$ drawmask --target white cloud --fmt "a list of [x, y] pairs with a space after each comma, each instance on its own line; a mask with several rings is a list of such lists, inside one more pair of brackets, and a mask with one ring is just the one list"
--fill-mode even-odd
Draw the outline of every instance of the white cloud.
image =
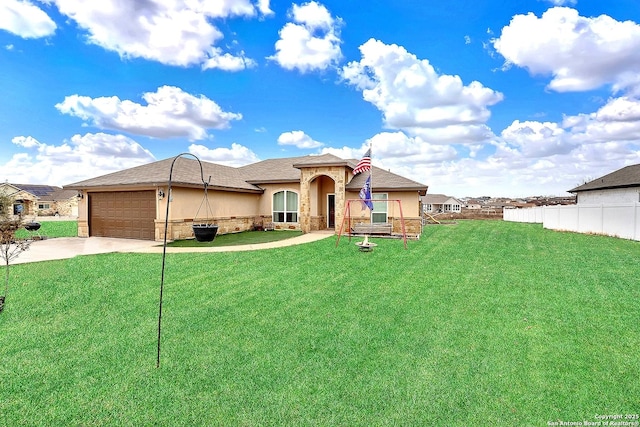
[[549, 88], [558, 92], [590, 90], [611, 83], [616, 91], [639, 90], [640, 82], [637, 71], [640, 66], [640, 25], [631, 21], [620, 22], [606, 15], [591, 18], [579, 16], [576, 10], [564, 7], [556, 7], [548, 10], [539, 18], [532, 13], [514, 16], [509, 25], [503, 28], [500, 37], [493, 40], [494, 47], [506, 60], [507, 67], [512, 64], [527, 69], [531, 74], [552, 75]]
[[363, 98], [378, 108], [383, 114], [385, 125], [390, 128], [403, 130], [413, 135], [419, 135], [432, 143], [475, 142], [492, 137], [492, 133], [484, 123], [491, 117], [488, 107], [495, 104], [503, 99], [503, 95], [474, 81], [465, 86], [459, 76], [438, 74], [428, 60], [420, 60], [401, 46], [387, 44], [371, 39], [360, 47], [362, 60], [352, 62], [342, 68], [342, 76], [344, 80], [362, 90]]
[[218, 68], [229, 71], [236, 71], [255, 64], [255, 61], [245, 59], [243, 53], [222, 52], [221, 48], [215, 46], [223, 37], [222, 32], [214, 25], [213, 20], [235, 17], [254, 17], [258, 12], [269, 14], [269, 1], [261, 0], [257, 6], [246, 0], [177, 0], [173, 1], [147, 0], [128, 1], [124, 0], [51, 0], [58, 8], [60, 12], [72, 19], [82, 28], [87, 31], [87, 41], [114, 52], [125, 58], [143, 58], [168, 65], [181, 66], [201, 65], [205, 68]]
[[176, 87], [168, 86], [159, 87], [156, 92], [146, 92], [142, 97], [148, 105], [142, 105], [129, 100], [121, 100], [117, 97], [106, 97], [92, 98], [85, 96], [73, 95], [65, 97], [64, 101], [56, 105], [57, 109], [63, 113], [78, 117], [102, 129], [110, 129], [157, 138], [187, 137], [191, 140], [199, 140], [207, 137], [207, 129], [223, 129], [228, 128], [232, 120], [240, 120], [243, 115], [223, 111], [220, 106], [213, 101], [202, 95], [196, 96], [189, 94]]
[[84, 135], [74, 135], [69, 141], [65, 141], [60, 145], [51, 145], [41, 142], [30, 136], [19, 136], [12, 139], [13, 143], [24, 148], [29, 151], [15, 154], [6, 164], [0, 166], [2, 173], [0, 179], [26, 183], [56, 185], [60, 186], [97, 176], [133, 167], [155, 161], [154, 156], [135, 141], [125, 136], [100, 133], [93, 134], [88, 133]]
[[[354, 159], [360, 158], [370, 144], [372, 148], [372, 163], [377, 166], [429, 185], [429, 193], [442, 193], [460, 197], [485, 195], [515, 197], [539, 195], [562, 195], [589, 177], [601, 176], [626, 165], [640, 163], [640, 100], [628, 97], [611, 98], [598, 111], [565, 117], [561, 122], [515, 121], [489, 140], [475, 144], [434, 144], [420, 135], [411, 136], [404, 132], [382, 132], [372, 137], [359, 147], [323, 148], [321, 152]], [[476, 188], [495, 189], [484, 194], [478, 194]]]
[[372, 157], [372, 163], [376, 166], [396, 172], [405, 171], [405, 176], [411, 176], [413, 169], [421, 165], [453, 160], [457, 157], [457, 152], [452, 146], [437, 144], [431, 144], [418, 137], [411, 137], [402, 132], [381, 132], [368, 139], [361, 147], [354, 149], [349, 147], [335, 148], [328, 147], [321, 150], [322, 154], [329, 153], [342, 158], [353, 159], [359, 159], [367, 149], [371, 147]]
[[626, 97], [612, 99], [597, 111], [593, 113], [565, 117], [562, 124], [566, 128], [570, 129], [573, 137], [577, 143], [585, 144], [629, 141], [640, 145], [640, 100]]
[[238, 167], [257, 162], [260, 160], [253, 151], [246, 147], [236, 143], [232, 143], [231, 149], [222, 147], [211, 149], [203, 145], [193, 144], [189, 146], [189, 152], [195, 155], [202, 160], [233, 167]]
[[306, 135], [303, 131], [291, 131], [282, 133], [278, 138], [278, 145], [289, 145], [294, 146], [298, 148], [305, 149], [317, 148], [323, 146], [324, 144], [320, 142], [313, 140], [310, 136]]
[[249, 58], [244, 58], [244, 52], [240, 52], [238, 56], [234, 56], [228, 53], [222, 53], [221, 49], [217, 48], [211, 49], [215, 54], [210, 56], [202, 65], [202, 69], [220, 69], [226, 71], [238, 71], [247, 68], [251, 68], [257, 65], [255, 61]]
[[23, 38], [39, 38], [53, 35], [57, 27], [54, 21], [41, 9], [30, 1], [26, 0], [3, 0], [0, 4], [0, 28], [8, 31]]
[[270, 8], [270, 0], [258, 0], [258, 2], [257, 7], [261, 14], [265, 16], [270, 16], [274, 14], [274, 13]]
[[522, 156], [533, 158], [539, 158], [568, 153], [574, 149], [575, 145], [571, 143], [565, 131], [557, 123], [530, 121], [521, 122], [517, 120], [501, 132], [501, 136], [507, 143], [518, 148]]
[[290, 13], [293, 22], [287, 23], [279, 32], [280, 38], [275, 45], [276, 53], [268, 58], [275, 61], [282, 67], [288, 70], [296, 69], [302, 73], [317, 70], [324, 70], [337, 64], [342, 57], [340, 46], [339, 28], [342, 20], [333, 18], [326, 7], [314, 1], [299, 6], [294, 4]]

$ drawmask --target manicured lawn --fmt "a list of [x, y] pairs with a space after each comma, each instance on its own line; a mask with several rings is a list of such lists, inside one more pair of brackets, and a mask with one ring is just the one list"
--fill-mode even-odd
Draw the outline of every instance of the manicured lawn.
[[594, 414], [632, 414], [640, 412], [640, 287], [638, 279], [639, 242], [545, 230], [539, 225], [486, 221], [461, 221], [458, 225], [428, 226], [420, 241], [409, 241], [407, 251], [400, 240], [377, 239], [378, 246], [372, 253], [362, 253], [344, 237], [337, 248], [333, 238], [299, 246], [252, 252], [168, 254], [165, 279], [161, 367], [156, 369], [157, 312], [161, 257], [156, 254], [110, 254], [12, 266], [10, 295], [0, 319], [0, 425], [244, 425], [349, 425], [546, 426], [549, 421], [597, 421]]
[[247, 245], [271, 242], [283, 240], [302, 235], [302, 231], [294, 231], [285, 230], [281, 231], [248, 231], [237, 233], [233, 233], [216, 236], [214, 240], [210, 242], [199, 242], [194, 239], [182, 240], [167, 243], [167, 247], [209, 247], [226, 246]]
[[[78, 234], [77, 221], [40, 221], [41, 227], [38, 231], [40, 235], [47, 238], [64, 237], [76, 237]], [[35, 233], [29, 233], [26, 229], [22, 228], [16, 232], [16, 237], [21, 238], [26, 238], [31, 235], [35, 235]]]

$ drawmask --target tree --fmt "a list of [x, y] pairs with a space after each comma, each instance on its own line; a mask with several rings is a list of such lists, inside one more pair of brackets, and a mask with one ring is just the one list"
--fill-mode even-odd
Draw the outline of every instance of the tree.
[[9, 286], [9, 270], [11, 261], [18, 257], [21, 253], [29, 249], [32, 240], [16, 238], [15, 234], [18, 229], [22, 227], [22, 221], [21, 217], [15, 218], [12, 214], [13, 198], [4, 192], [0, 192], [0, 258], [4, 260], [5, 264], [5, 282], [3, 295], [0, 298], [0, 313], [4, 308]]

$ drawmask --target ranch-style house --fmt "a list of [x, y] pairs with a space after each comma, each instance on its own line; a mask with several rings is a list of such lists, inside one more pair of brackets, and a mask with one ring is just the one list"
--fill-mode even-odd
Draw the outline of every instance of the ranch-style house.
[[[376, 167], [371, 170], [373, 212], [361, 206], [358, 196], [370, 172], [352, 175], [358, 160], [346, 160], [330, 154], [265, 160], [241, 167], [233, 167], [201, 161], [205, 180], [209, 182], [205, 193], [198, 160], [186, 156], [167, 159], [71, 184], [63, 188], [77, 191], [80, 196], [78, 211], [78, 233], [79, 237], [100, 236], [163, 241], [167, 203], [170, 203], [167, 232], [168, 238], [174, 240], [194, 237], [191, 226], [195, 222], [213, 221], [219, 228], [218, 233], [222, 234], [254, 229], [266, 226], [276, 229], [296, 229], [306, 233], [316, 230], [333, 230], [337, 233], [347, 223], [387, 223], [393, 233], [402, 233], [403, 224], [407, 235], [419, 235], [422, 229], [420, 197], [426, 194], [428, 186]], [[170, 172], [172, 172], [171, 195], [168, 188]], [[205, 201], [209, 202], [211, 209], [207, 209]]]

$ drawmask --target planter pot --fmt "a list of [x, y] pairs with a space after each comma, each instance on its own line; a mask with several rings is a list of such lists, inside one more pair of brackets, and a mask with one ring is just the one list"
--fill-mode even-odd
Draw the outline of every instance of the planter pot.
[[41, 224], [37, 222], [29, 222], [24, 225], [24, 228], [28, 231], [36, 231], [40, 229], [41, 228]]
[[194, 224], [192, 226], [196, 240], [199, 242], [209, 242], [213, 241], [217, 233], [218, 229], [218, 225], [208, 224]]

